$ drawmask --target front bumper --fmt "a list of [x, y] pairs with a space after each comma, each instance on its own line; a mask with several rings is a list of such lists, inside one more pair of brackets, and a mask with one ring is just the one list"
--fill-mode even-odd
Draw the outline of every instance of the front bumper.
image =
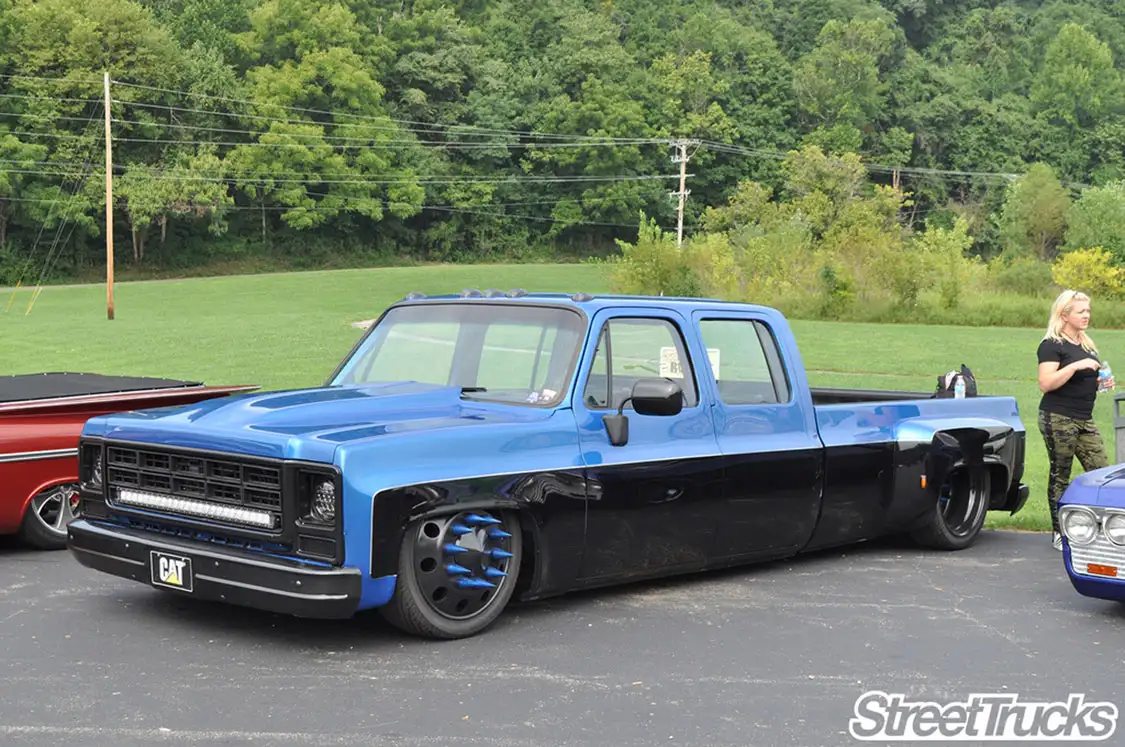
[[1076, 560], [1070, 547], [1064, 543], [1064, 564], [1068, 578], [1076, 592], [1087, 597], [1116, 601], [1125, 601], [1125, 579], [1078, 572], [1075, 568], [1076, 562], [1085, 565], [1081, 560]]
[[68, 525], [68, 548], [80, 564], [93, 569], [161, 588], [175, 589], [188, 596], [301, 617], [318, 618], [347, 618], [354, 614], [360, 601], [362, 577], [358, 569], [318, 568], [282, 558], [257, 559], [246, 554], [168, 537], [155, 536], [145, 532], [78, 519]]

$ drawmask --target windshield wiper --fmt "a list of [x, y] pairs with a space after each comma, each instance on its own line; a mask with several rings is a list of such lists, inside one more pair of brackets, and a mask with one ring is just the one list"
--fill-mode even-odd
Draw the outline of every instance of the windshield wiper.
[[474, 392], [486, 392], [487, 388], [483, 387], [470, 386], [466, 387], [461, 387], [461, 393], [464, 394]]

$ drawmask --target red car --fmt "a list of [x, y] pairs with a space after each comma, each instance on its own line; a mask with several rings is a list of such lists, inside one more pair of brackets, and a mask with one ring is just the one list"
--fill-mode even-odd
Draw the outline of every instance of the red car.
[[200, 382], [141, 377], [125, 377], [83, 373], [43, 373], [0, 377], [0, 534], [18, 534], [26, 543], [41, 549], [65, 549], [67, 536], [66, 527], [74, 517], [78, 499], [77, 439], [86, 420], [99, 414], [187, 404], [236, 393], [258, 390], [258, 386], [205, 386]]

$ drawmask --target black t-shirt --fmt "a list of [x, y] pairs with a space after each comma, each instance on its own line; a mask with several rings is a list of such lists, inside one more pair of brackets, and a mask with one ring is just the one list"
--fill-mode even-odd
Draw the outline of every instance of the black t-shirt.
[[[1045, 393], [1041, 400], [1039, 409], [1082, 420], [1091, 419], [1097, 395], [1098, 377], [1097, 370], [1084, 369], [1074, 373], [1068, 381], [1056, 389]], [[1086, 358], [1098, 360], [1097, 356], [1081, 347], [1066, 340], [1056, 341], [1045, 338], [1040, 344], [1038, 350], [1038, 363], [1057, 362], [1060, 369], [1076, 361]]]

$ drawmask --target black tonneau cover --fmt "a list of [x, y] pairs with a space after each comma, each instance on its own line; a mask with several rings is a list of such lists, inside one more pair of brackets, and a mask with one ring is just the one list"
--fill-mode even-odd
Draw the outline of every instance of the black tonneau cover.
[[0, 376], [0, 403], [30, 401], [111, 393], [167, 389], [200, 386], [203, 382], [197, 382], [145, 377], [110, 376], [90, 373], [52, 372], [46, 373]]

